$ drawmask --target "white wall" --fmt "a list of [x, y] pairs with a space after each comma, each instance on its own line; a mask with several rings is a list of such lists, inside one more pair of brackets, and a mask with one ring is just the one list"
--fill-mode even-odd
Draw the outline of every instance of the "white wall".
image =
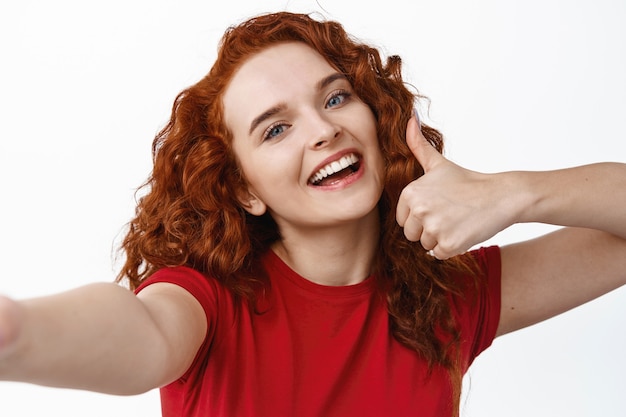
[[[448, 141], [447, 156], [468, 168], [484, 171], [549, 169], [606, 160], [626, 162], [626, 3], [618, 0], [556, 0], [498, 1], [426, 0], [372, 2], [292, 1], [143, 1], [111, 0], [104, 2], [23, 0], [0, 5], [0, 168], [1, 292], [20, 298], [55, 292], [94, 281], [111, 280], [115, 272], [110, 250], [134, 210], [133, 191], [150, 172], [150, 141], [166, 120], [175, 93], [200, 78], [212, 64], [218, 39], [228, 25], [260, 12], [284, 9], [319, 13], [342, 22], [351, 33], [405, 59], [406, 78], [432, 99], [428, 121], [443, 131]], [[477, 361], [470, 372], [463, 416], [623, 416], [626, 412], [626, 354], [626, 291], [626, 287], [555, 319], [497, 340]], [[0, 382], [0, 416], [158, 416], [158, 393], [126, 398]], [[490, 241], [501, 244], [534, 236], [550, 229], [536, 224], [513, 227]]]

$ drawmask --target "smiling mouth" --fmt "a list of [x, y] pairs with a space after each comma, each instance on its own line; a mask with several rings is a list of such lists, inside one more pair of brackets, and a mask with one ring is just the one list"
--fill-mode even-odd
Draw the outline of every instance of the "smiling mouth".
[[318, 186], [328, 185], [347, 177], [357, 171], [360, 165], [360, 159], [356, 154], [352, 153], [347, 155], [346, 155], [339, 159], [328, 164], [315, 173], [310, 177], [309, 182], [311, 185]]

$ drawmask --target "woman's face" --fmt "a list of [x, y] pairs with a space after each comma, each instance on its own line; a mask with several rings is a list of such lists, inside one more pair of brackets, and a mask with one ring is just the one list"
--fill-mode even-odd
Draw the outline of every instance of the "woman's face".
[[347, 79], [327, 63], [323, 57], [305, 44], [292, 42], [274, 45], [251, 57], [238, 69], [226, 90], [223, 99], [225, 121], [233, 136], [233, 149], [248, 182], [249, 195], [238, 196], [250, 214], [259, 215], [268, 210], [281, 229], [289, 227], [331, 226], [360, 219], [375, 210], [383, 189], [384, 165], [377, 138], [375, 118], [369, 107], [357, 97]]

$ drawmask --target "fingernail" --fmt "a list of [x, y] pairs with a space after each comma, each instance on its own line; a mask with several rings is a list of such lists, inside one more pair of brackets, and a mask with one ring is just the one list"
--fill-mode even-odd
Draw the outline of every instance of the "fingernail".
[[422, 129], [420, 118], [418, 112], [416, 108], [413, 109], [413, 114], [418, 124], [418, 126], [421, 132], [421, 127]]

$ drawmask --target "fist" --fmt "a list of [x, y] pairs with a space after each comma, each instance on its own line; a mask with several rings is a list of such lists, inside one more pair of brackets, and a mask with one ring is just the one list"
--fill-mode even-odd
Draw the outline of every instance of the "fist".
[[410, 119], [407, 128], [407, 143], [413, 154], [424, 170], [424, 175], [407, 185], [401, 194], [397, 205], [396, 218], [399, 225], [403, 227], [406, 238], [411, 241], [419, 241], [429, 253], [439, 259], [446, 259], [465, 252], [474, 245], [482, 242], [510, 225], [510, 216], [502, 207], [502, 202], [506, 200], [506, 189], [499, 179], [497, 174], [483, 174], [465, 169], [448, 160], [431, 145], [422, 134], [416, 117]]

